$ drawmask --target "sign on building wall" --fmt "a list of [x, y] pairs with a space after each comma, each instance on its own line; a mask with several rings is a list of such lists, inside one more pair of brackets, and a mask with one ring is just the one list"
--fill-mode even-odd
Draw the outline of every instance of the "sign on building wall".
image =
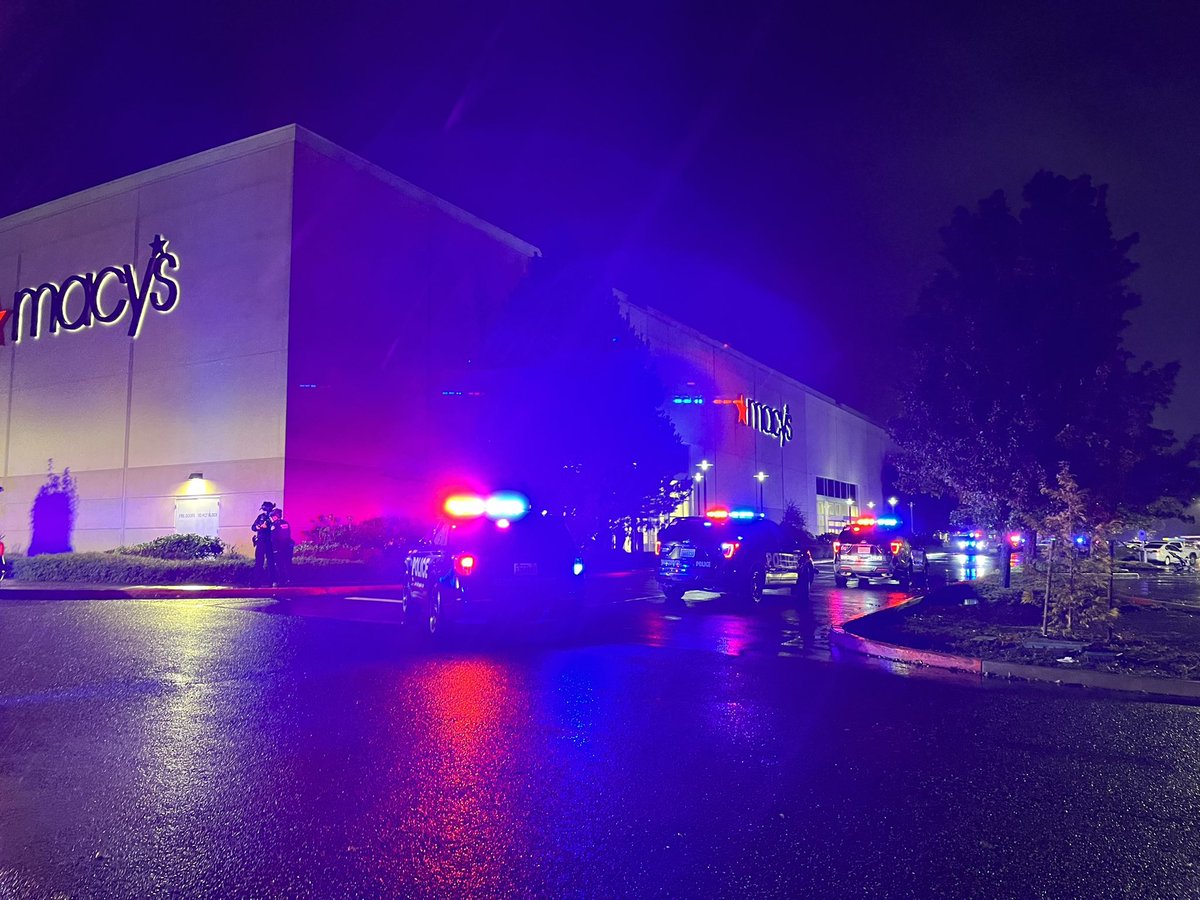
[[744, 396], [740, 396], [735, 399], [715, 399], [714, 404], [734, 405], [737, 410], [738, 422], [749, 427], [762, 434], [775, 438], [782, 447], [793, 438], [792, 417], [786, 402], [781, 408], [772, 407]]
[[15, 293], [10, 310], [0, 308], [0, 345], [4, 344], [6, 329], [13, 344], [19, 344], [24, 336], [35, 340], [39, 338], [43, 319], [49, 322], [49, 333], [73, 332], [98, 325], [111, 326], [128, 319], [127, 335], [137, 338], [148, 309], [167, 314], [175, 307], [179, 298], [179, 282], [167, 272], [179, 268], [179, 258], [168, 250], [168, 240], [156, 234], [150, 245], [153, 253], [140, 275], [133, 264], [106, 266], [98, 271], [71, 275], [59, 282], [44, 282], [36, 287], [22, 288]]
[[174, 526], [175, 534], [195, 534], [208, 537], [217, 537], [219, 528], [219, 498], [211, 497], [176, 498]]

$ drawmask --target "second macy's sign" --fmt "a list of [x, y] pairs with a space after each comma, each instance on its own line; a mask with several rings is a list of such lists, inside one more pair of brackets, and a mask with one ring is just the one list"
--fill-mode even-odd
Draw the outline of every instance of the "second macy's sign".
[[780, 409], [756, 401], [741, 394], [737, 399], [715, 399], [714, 404], [735, 406], [737, 410], [738, 422], [777, 440], [782, 447], [793, 439], [793, 420], [788, 406], [785, 402]]
[[0, 309], [0, 344], [4, 343], [5, 331], [15, 345], [25, 336], [35, 340], [40, 338], [42, 319], [48, 320], [50, 333], [73, 332], [99, 325], [112, 326], [128, 316], [128, 336], [137, 338], [148, 308], [165, 314], [177, 305], [180, 293], [178, 281], [167, 272], [179, 269], [179, 258], [167, 249], [168, 240], [158, 234], [150, 244], [152, 254], [140, 276], [133, 264], [105, 267], [96, 272], [72, 275], [60, 282], [45, 282], [36, 287], [27, 287], [16, 292], [10, 309]]

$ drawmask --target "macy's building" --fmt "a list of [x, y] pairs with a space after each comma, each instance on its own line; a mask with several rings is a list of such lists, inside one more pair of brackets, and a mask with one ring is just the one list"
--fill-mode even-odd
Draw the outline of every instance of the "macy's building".
[[[47, 465], [71, 469], [79, 498], [73, 534], [74, 549], [103, 549], [177, 532], [212, 534], [246, 547], [249, 524], [264, 498], [283, 505], [299, 530], [321, 512], [361, 518], [426, 509], [437, 487], [439, 461], [454, 456], [454, 434], [440, 426], [448, 396], [537, 249], [299, 127], [289, 126], [155, 168], [0, 220], [0, 459], [0, 529], [14, 550], [29, 546], [34, 499], [47, 481]], [[818, 531], [838, 524], [858, 501], [879, 500], [884, 431], [869, 420], [656, 312], [623, 301], [635, 327], [645, 335], [675, 396], [670, 411], [696, 465], [704, 461], [709, 502], [757, 502], [774, 512], [795, 501]]]

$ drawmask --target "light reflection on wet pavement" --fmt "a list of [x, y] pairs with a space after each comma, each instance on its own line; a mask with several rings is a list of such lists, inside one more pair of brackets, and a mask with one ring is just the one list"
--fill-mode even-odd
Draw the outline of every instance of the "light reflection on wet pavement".
[[1191, 896], [1200, 891], [1191, 837], [1200, 823], [1200, 736], [1196, 709], [1051, 690], [892, 678], [867, 669], [830, 664], [825, 637], [831, 624], [905, 599], [888, 585], [837, 589], [825, 573], [806, 608], [780, 595], [756, 610], [694, 595], [681, 611], [667, 611], [647, 577], [612, 581], [613, 603], [580, 640], [566, 644], [475, 636], [432, 650], [398, 625], [394, 606], [338, 602], [125, 601], [0, 603], [0, 897], [89, 896], [287, 897], [608, 896]]

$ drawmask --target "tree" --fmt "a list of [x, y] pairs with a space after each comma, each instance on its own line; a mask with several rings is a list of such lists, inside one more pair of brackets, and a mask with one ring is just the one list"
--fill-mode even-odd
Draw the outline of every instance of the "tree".
[[48, 460], [47, 480], [40, 488], [31, 507], [31, 538], [27, 553], [29, 557], [51, 553], [66, 553], [72, 551], [72, 538], [78, 503], [77, 487], [68, 467], [60, 474], [55, 472], [53, 460]]
[[647, 347], [621, 314], [614, 293], [601, 274], [577, 263], [552, 263], [540, 258], [509, 303], [502, 318], [491, 326], [478, 373], [481, 401], [470, 425], [479, 470], [493, 472], [493, 482], [522, 488], [538, 506], [566, 514], [575, 521], [580, 537], [615, 528], [625, 529], [674, 509], [689, 490], [682, 474], [687, 464], [683, 446], [663, 408], [667, 393], [656, 373]]
[[1093, 186], [1088, 176], [1071, 179], [1041, 171], [1024, 189], [1025, 208], [1014, 216], [1000, 190], [980, 202], [974, 212], [960, 207], [942, 233], [946, 266], [924, 290], [905, 333], [912, 370], [902, 390], [902, 414], [892, 425], [903, 489], [955, 497], [977, 522], [1032, 524], [1046, 515], [1050, 501], [1045, 492], [1063, 463], [1108, 519], [1136, 520], [1151, 515], [1180, 515], [1200, 490], [1196, 462], [1200, 449], [1196, 437], [1180, 447], [1171, 432], [1153, 426], [1153, 414], [1170, 400], [1178, 365], [1135, 364], [1122, 343], [1128, 313], [1142, 302], [1126, 282], [1137, 266], [1127, 257], [1138, 236], [1114, 239], [1106, 205], [1107, 188]]
[[1110, 601], [1114, 563], [1108, 542], [1120, 532], [1123, 523], [1106, 518], [1106, 510], [1088, 492], [1081, 489], [1069, 468], [1063, 465], [1057, 474], [1055, 486], [1043, 489], [1047, 502], [1045, 516], [1034, 524], [1040, 534], [1052, 539], [1049, 552], [1034, 562], [1032, 573], [1040, 581], [1044, 578], [1044, 598], [1048, 631], [1070, 635], [1100, 626], [1107, 627], [1110, 640], [1112, 626], [1119, 614]]

